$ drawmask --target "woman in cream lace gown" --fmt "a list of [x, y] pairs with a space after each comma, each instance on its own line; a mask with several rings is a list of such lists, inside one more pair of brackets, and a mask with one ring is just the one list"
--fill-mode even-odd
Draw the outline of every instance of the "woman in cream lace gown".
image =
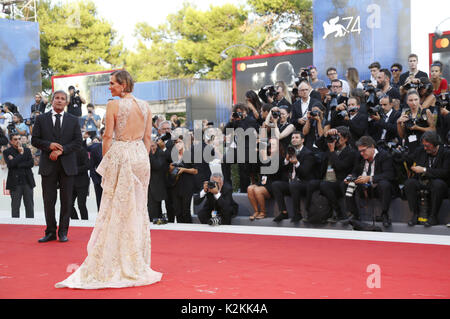
[[62, 287], [85, 289], [116, 288], [149, 285], [161, 280], [162, 274], [150, 268], [151, 253], [150, 232], [150, 223], [147, 210], [147, 193], [150, 175], [149, 153], [151, 140], [152, 116], [149, 106], [145, 101], [138, 100], [131, 95], [133, 87], [133, 80], [127, 71], [116, 71], [111, 75], [110, 88], [112, 96], [119, 96], [120, 99], [109, 102], [107, 106], [105, 132], [103, 138], [103, 159], [97, 170], [102, 176], [103, 195], [95, 226], [87, 247], [87, 257], [81, 266], [65, 280], [56, 284], [57, 289]]

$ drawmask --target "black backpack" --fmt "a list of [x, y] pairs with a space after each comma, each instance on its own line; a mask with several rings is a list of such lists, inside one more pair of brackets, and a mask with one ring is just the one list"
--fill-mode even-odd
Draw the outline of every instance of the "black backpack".
[[326, 223], [327, 219], [331, 217], [332, 213], [332, 209], [327, 198], [319, 193], [321, 192], [317, 190], [312, 194], [310, 206], [308, 210], [308, 222], [320, 224], [321, 223]]

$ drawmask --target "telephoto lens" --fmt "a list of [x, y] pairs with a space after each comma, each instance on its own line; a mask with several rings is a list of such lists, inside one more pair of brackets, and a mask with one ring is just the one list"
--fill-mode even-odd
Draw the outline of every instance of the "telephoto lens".
[[211, 215], [212, 215], [211, 219], [209, 221], [209, 225], [214, 226], [222, 225], [221, 224], [221, 218], [217, 213], [217, 211], [213, 211]]

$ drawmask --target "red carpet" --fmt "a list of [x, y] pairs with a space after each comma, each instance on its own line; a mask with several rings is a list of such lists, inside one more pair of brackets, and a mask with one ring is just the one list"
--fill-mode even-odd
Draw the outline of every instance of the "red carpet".
[[[44, 226], [0, 225], [0, 298], [54, 299], [69, 298], [93, 298], [222, 299], [376, 298], [439, 298], [448, 299], [450, 295], [450, 246], [330, 239], [232, 234], [159, 230], [152, 230], [152, 268], [163, 273], [163, 281], [151, 286], [121, 289], [85, 290], [57, 289], [53, 285], [68, 276], [67, 267], [72, 264], [81, 264], [86, 254], [86, 246], [92, 229], [70, 227], [68, 243], [53, 242], [42, 244], [36, 242], [44, 233]], [[369, 264], [378, 264], [381, 271], [381, 288], [368, 288], [367, 279], [371, 274], [366, 271]]]

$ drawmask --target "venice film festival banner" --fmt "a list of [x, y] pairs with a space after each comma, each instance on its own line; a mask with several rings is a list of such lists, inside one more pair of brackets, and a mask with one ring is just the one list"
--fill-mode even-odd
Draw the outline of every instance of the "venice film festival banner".
[[358, 69], [361, 80], [370, 79], [370, 73], [367, 66], [373, 62], [378, 61], [383, 68], [389, 68], [395, 62], [401, 62], [406, 70], [408, 65], [404, 65], [411, 48], [411, 36], [410, 32], [411, 18], [411, 6], [409, 0], [314, 0], [313, 4], [314, 26], [314, 41], [313, 60], [321, 78], [326, 79], [326, 69], [331, 66], [336, 67], [340, 78], [345, 78], [345, 72], [350, 66]]

